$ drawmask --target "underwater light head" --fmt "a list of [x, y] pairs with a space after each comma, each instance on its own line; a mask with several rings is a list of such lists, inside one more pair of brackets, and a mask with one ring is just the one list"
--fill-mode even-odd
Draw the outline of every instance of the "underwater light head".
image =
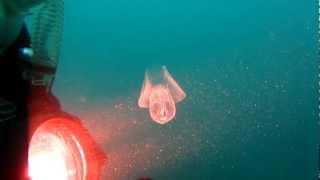
[[96, 180], [100, 179], [102, 166], [104, 165], [106, 158], [102, 150], [100, 150], [88, 132], [79, 121], [71, 117], [59, 116], [48, 119], [38, 127], [34, 131], [30, 142], [28, 163], [29, 165], [29, 176], [34, 180], [41, 180], [45, 179], [50, 180]]
[[80, 119], [74, 116], [60, 110], [60, 104], [54, 96], [45, 95], [45, 91], [37, 88], [33, 92], [33, 97], [30, 101], [30, 108], [29, 134], [30, 143], [29, 147], [28, 168], [29, 176], [34, 180], [41, 180], [45, 179], [50, 180], [98, 180], [101, 175], [102, 168], [105, 164], [107, 158], [105, 154], [95, 141], [88, 131], [83, 125]]

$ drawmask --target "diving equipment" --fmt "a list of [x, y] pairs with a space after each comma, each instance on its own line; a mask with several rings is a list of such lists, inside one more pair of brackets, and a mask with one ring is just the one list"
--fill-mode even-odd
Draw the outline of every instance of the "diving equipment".
[[[34, 18], [32, 44], [26, 24], [23, 24], [21, 31], [15, 42], [0, 54], [0, 80], [1, 84], [0, 93], [0, 145], [1, 149], [0, 158], [0, 179], [26, 180], [30, 178], [34, 180], [53, 179], [66, 179], [54, 177], [67, 177], [76, 180], [98, 180], [104, 164], [106, 157], [103, 151], [94, 140], [80, 119], [62, 110], [58, 98], [54, 96], [51, 91], [51, 87], [55, 74], [58, 62], [61, 39], [63, 14], [63, 0], [50, 0], [49, 4], [44, 4], [36, 13]], [[53, 144], [56, 148], [57, 142], [61, 144], [60, 148], [67, 151], [61, 151], [63, 156], [56, 158], [54, 148], [52, 152], [51, 146], [43, 146], [44, 143]], [[62, 167], [63, 172], [57, 173], [56, 169]], [[58, 158], [60, 164], [54, 164]]]
[[[64, 111], [61, 106], [58, 98], [54, 96], [51, 90], [60, 56], [60, 49], [62, 37], [64, 10], [64, 0], [47, 0], [47, 2], [38, 8], [33, 18], [31, 41], [31, 49], [21, 49], [21, 53], [25, 55], [24, 66], [26, 70], [24, 76], [31, 81], [31, 87], [28, 104], [29, 128], [29, 141], [28, 166], [29, 170], [28, 173], [33, 180], [54, 179], [95, 180], [98, 180], [102, 171], [102, 168], [106, 160], [106, 156], [103, 151], [94, 140], [87, 129], [83, 125], [80, 119]], [[57, 148], [61, 150], [56, 152]], [[59, 171], [51, 171], [53, 169], [54, 169]], [[59, 154], [59, 156], [54, 155]]]
[[24, 77], [31, 80], [32, 85], [39, 86], [43, 86], [47, 87], [47, 90], [50, 91], [54, 80], [57, 67], [59, 61], [60, 53], [60, 49], [62, 38], [63, 27], [64, 11], [64, 0], [49, 0], [40, 6], [36, 11], [33, 16], [32, 32], [31, 39], [31, 50], [25, 49], [21, 50], [25, 53], [31, 55], [27, 63], [30, 67], [27, 67], [25, 72]]

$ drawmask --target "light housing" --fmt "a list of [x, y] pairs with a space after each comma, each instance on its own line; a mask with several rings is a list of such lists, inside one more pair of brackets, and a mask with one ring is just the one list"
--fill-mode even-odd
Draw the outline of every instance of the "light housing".
[[60, 105], [54, 96], [41, 96], [41, 94], [37, 94], [36, 98], [31, 101], [29, 115], [29, 134], [28, 172], [29, 176], [32, 180], [57, 180], [99, 180], [101, 175], [102, 168], [105, 164], [107, 159], [105, 154], [95, 141], [83, 124], [80, 119], [65, 112], [61, 111]]

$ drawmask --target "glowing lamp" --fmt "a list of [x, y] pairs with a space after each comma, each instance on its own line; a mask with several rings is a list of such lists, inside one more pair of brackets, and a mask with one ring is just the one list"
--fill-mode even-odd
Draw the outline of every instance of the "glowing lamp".
[[54, 96], [49, 97], [41, 96], [36, 97], [45, 97], [44, 99], [40, 98], [34, 99], [30, 105], [30, 126], [29, 130], [30, 132], [28, 158], [28, 174], [31, 180], [99, 180], [101, 173], [102, 167], [105, 163], [107, 157], [94, 140], [87, 129], [86, 129], [78, 118], [62, 111]]

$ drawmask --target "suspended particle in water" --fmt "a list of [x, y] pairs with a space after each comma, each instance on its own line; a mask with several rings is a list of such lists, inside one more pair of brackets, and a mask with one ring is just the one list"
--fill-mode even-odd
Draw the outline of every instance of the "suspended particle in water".
[[176, 107], [175, 103], [182, 101], [186, 96], [186, 94], [170, 74], [165, 66], [161, 67], [160, 75], [157, 73], [156, 75], [152, 74], [152, 77], [148, 71], [145, 72], [145, 76], [140, 95], [138, 102], [138, 106], [141, 108], [149, 108], [149, 113], [152, 119], [156, 122], [160, 124], [164, 124], [168, 122], [174, 118], [176, 113]]

